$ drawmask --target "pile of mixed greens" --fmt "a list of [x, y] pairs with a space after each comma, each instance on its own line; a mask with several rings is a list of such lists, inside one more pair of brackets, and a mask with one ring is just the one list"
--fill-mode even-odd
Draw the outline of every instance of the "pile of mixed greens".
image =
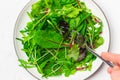
[[28, 60], [26, 61], [22, 59], [18, 60], [21, 62], [21, 66], [25, 68], [31, 68], [36, 67], [39, 73], [44, 77], [56, 76], [64, 74], [67, 77], [72, 74], [73, 74], [77, 71], [86, 70], [91, 70], [92, 66], [92, 63], [96, 58], [93, 54], [86, 50], [84, 40], [85, 37], [86, 41], [91, 48], [94, 49], [98, 48], [99, 46], [103, 44], [104, 40], [103, 39], [100, 35], [102, 32], [102, 26], [103, 28], [102, 22], [97, 16], [93, 15], [91, 10], [86, 7], [85, 3], [78, 0], [39, 0], [39, 1], [33, 4], [32, 7], [31, 11], [27, 13], [31, 20], [31, 21], [27, 23], [26, 27], [22, 30], [19, 32], [22, 34], [22, 38], [16, 38], [21, 41], [23, 45], [23, 49], [22, 49], [26, 54], [28, 58]]

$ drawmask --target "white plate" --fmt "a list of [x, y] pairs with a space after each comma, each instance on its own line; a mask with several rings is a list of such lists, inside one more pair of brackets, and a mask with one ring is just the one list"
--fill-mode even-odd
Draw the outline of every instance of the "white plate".
[[[30, 21], [28, 15], [27, 17], [27, 12], [30, 11], [31, 7], [31, 5], [35, 2], [39, 0], [31, 0], [23, 9], [19, 15], [19, 16], [16, 22], [14, 32], [14, 44], [16, 52], [17, 55], [19, 59], [27, 59], [27, 57], [23, 51], [21, 51], [22, 47], [22, 45], [20, 41], [16, 40], [17, 37], [21, 37], [21, 35], [19, 31], [25, 27], [27, 22]], [[104, 44], [97, 49], [96, 50], [98, 54], [99, 52], [99, 56], [102, 51], [107, 51], [109, 50], [110, 42], [110, 34], [109, 25], [105, 16], [103, 12], [95, 2], [91, 0], [83, 0], [83, 2], [85, 2], [88, 7], [92, 10], [93, 14], [94, 14], [100, 18], [102, 19], [104, 27], [103, 26], [103, 31], [102, 35], [104, 39]], [[77, 72], [75, 74], [68, 77], [64, 77], [63, 75], [58, 77], [48, 78], [47, 80], [83, 80], [89, 77], [99, 69], [103, 62], [99, 59], [98, 58], [93, 62], [93, 66], [91, 71], [87, 71]], [[40, 80], [46, 80], [46, 79], [41, 78], [41, 76], [37, 71], [36, 69], [27, 69], [27, 70], [31, 75]]]

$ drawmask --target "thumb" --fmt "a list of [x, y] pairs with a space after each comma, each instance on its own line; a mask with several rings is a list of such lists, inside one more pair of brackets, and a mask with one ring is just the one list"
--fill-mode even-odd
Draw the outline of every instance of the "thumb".
[[103, 59], [104, 59], [111, 62], [118, 64], [120, 64], [120, 54], [114, 54], [106, 52], [103, 52], [101, 55]]

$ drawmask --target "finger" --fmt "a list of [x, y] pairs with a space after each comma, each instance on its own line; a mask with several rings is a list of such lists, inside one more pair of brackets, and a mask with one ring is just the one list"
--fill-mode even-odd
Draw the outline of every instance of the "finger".
[[112, 69], [110, 66], [107, 70], [108, 73], [111, 74], [113, 70]]
[[120, 67], [116, 66], [112, 67], [114, 68], [109, 67], [107, 70], [110, 75], [113, 71], [115, 71], [120, 70]]
[[120, 67], [116, 66], [115, 65], [112, 69], [112, 72], [114, 70], [115, 71], [120, 70]]
[[114, 63], [119, 63], [120, 65], [120, 54], [114, 54], [106, 52], [103, 52], [101, 55], [103, 59], [108, 60], [106, 61], [110, 61]]
[[120, 62], [112, 63], [116, 66], [119, 66], [120, 68]]

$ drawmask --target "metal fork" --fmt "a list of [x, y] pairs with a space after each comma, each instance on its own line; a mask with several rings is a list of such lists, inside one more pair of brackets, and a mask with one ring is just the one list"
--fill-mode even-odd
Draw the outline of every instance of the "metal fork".
[[114, 67], [114, 64], [108, 61], [107, 61], [100, 56], [93, 50], [87, 45], [87, 44], [86, 42], [86, 49], [92, 53], [94, 55], [99, 58], [105, 63], [109, 66], [112, 67]]

